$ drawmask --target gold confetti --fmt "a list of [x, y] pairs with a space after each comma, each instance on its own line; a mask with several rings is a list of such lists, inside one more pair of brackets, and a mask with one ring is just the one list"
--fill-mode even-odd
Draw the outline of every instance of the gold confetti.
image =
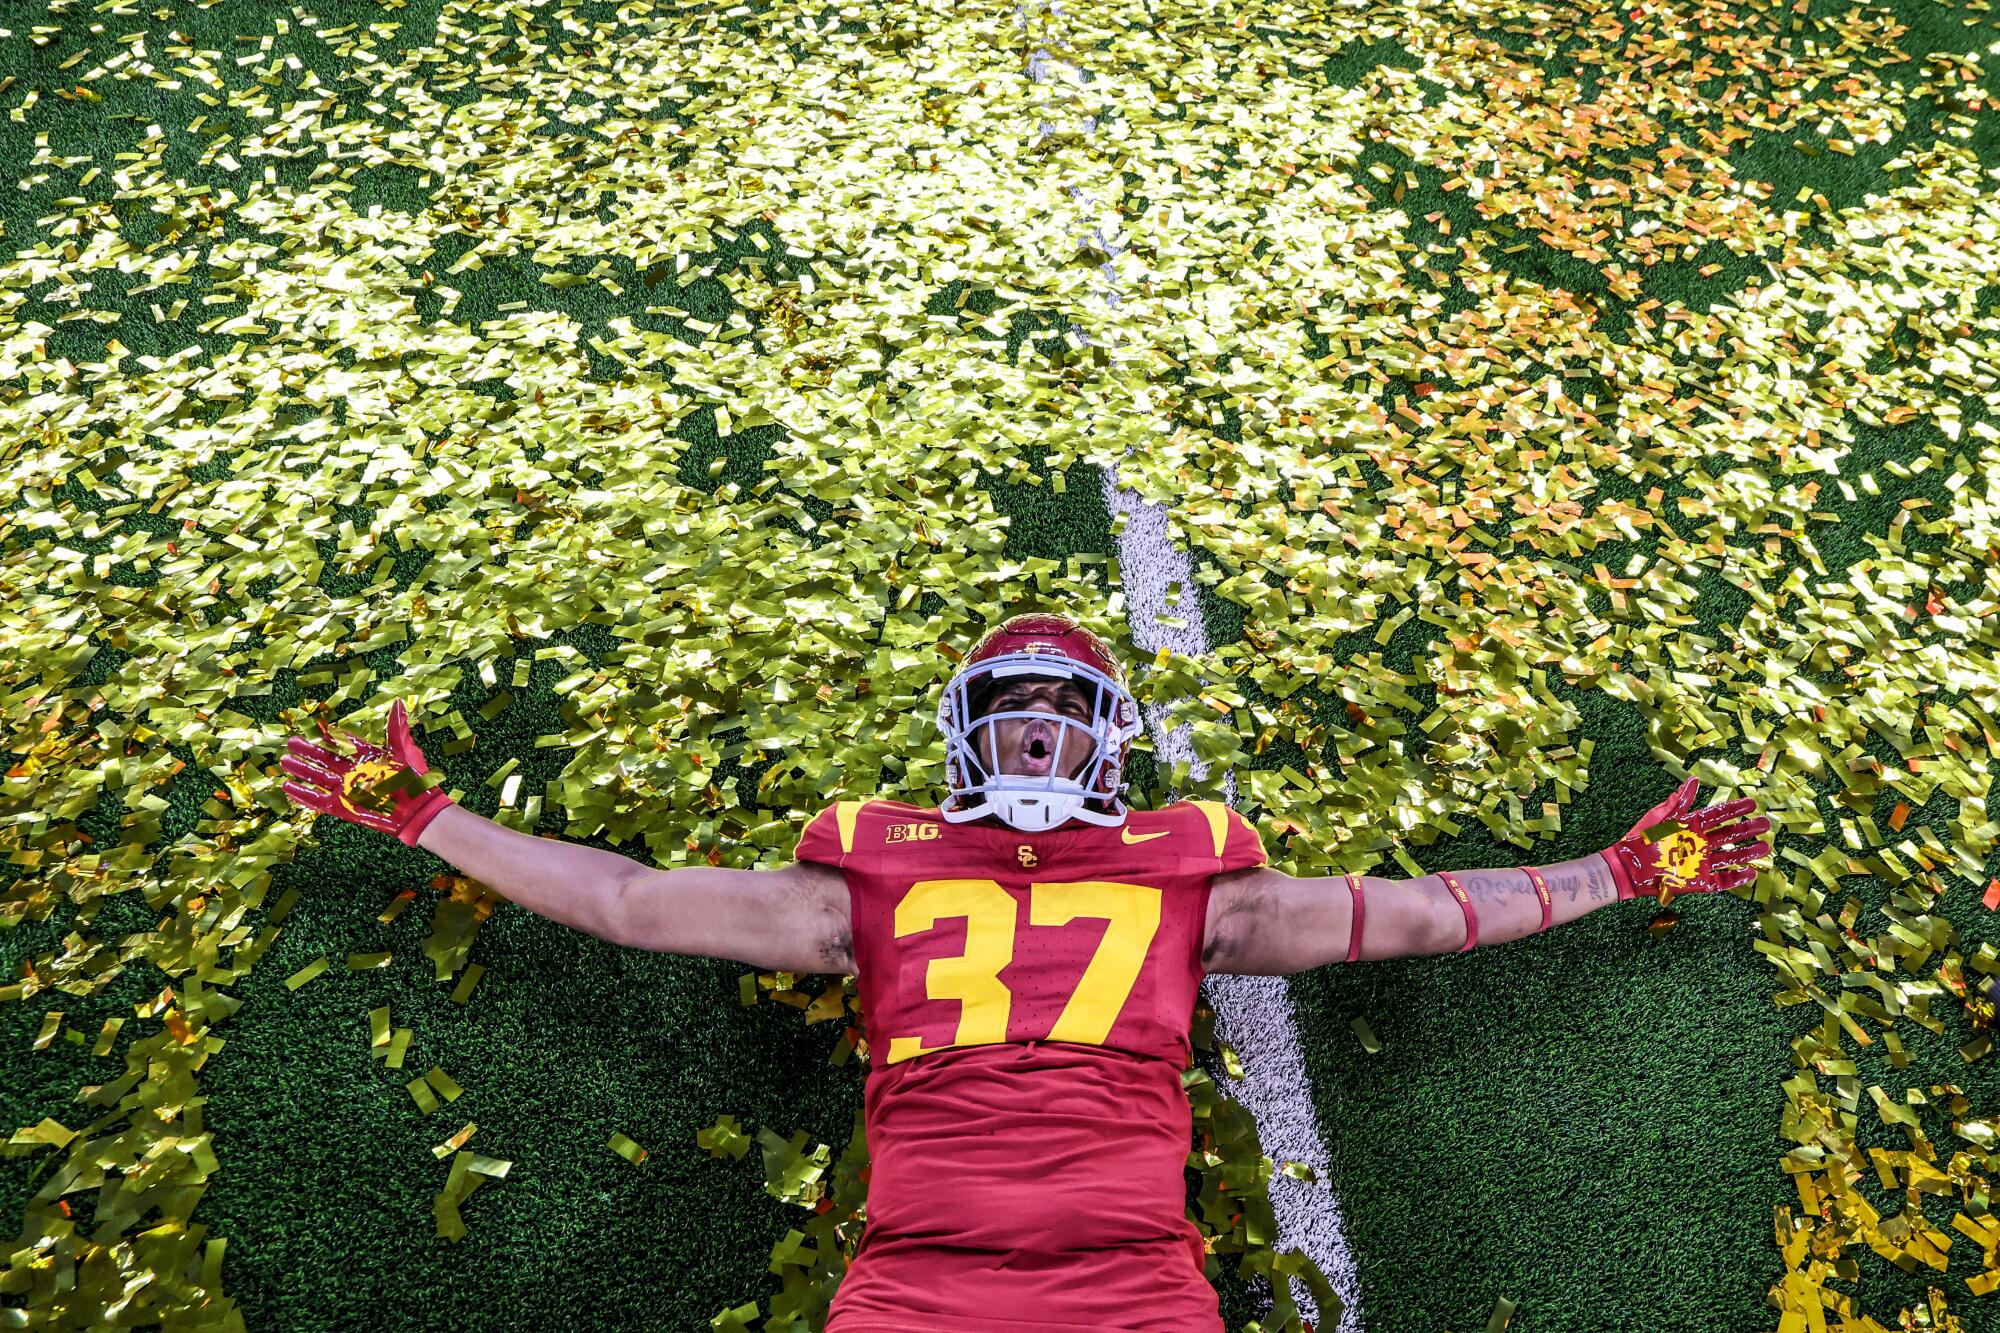
[[472, 963], [467, 965], [464, 973], [453, 990], [450, 998], [456, 1003], [462, 1004], [466, 1003], [484, 971], [484, 964]]
[[462, 1087], [452, 1079], [441, 1067], [434, 1066], [423, 1075], [425, 1079], [446, 1102], [455, 1101], [463, 1092]]
[[1365, 1019], [1357, 1017], [1351, 1020], [1350, 1025], [1367, 1053], [1378, 1053], [1383, 1047]]
[[404, 1085], [418, 1106], [420, 1113], [428, 1115], [442, 1104], [424, 1077], [420, 1076], [407, 1081]]
[[614, 1132], [607, 1144], [611, 1149], [635, 1165], [643, 1162], [649, 1155], [649, 1151], [621, 1132]]
[[106, 1019], [101, 1028], [91, 1053], [95, 1056], [104, 1056], [110, 1052], [117, 1036], [125, 1021], [122, 1016], [113, 1016]]
[[476, 1131], [476, 1123], [468, 1121], [465, 1125], [448, 1139], [432, 1148], [434, 1155], [441, 1159], [463, 1147]]
[[[1974, 301], [1997, 245], [1974, 205], [1992, 191], [1968, 134], [1991, 106], [1974, 56], [1924, 49], [1890, 10], [1641, 12], [1592, 32], [1594, 90], [1577, 97], [1558, 34], [1512, 10], [1247, 12], [1195, 35], [1117, 11], [1060, 16], [1033, 5], [1022, 48], [1074, 51], [1092, 67], [1090, 128], [1067, 82], [963, 23], [927, 26], [921, 89], [896, 44], [861, 40], [862, 63], [737, 60], [780, 35], [762, 15], [707, 54], [640, 14], [591, 19], [550, 50], [452, 25], [406, 54], [365, 23], [315, 33], [376, 96], [292, 102], [286, 143], [330, 150], [307, 180], [278, 183], [263, 134], [294, 33], [241, 33], [255, 52], [77, 51], [8, 109], [24, 133], [68, 143], [81, 114], [108, 128], [100, 161], [48, 158], [42, 208], [0, 266], [0, 453], [10, 734], [0, 851], [20, 873], [0, 901], [8, 926], [137, 888], [173, 922], [135, 946], [178, 979], [192, 957], [254, 959], [303, 900], [269, 892], [314, 822], [262, 801], [285, 737], [319, 709], [378, 736], [392, 683], [496, 820], [527, 832], [560, 806], [566, 838], [640, 839], [661, 865], [775, 863], [798, 811], [865, 794], [890, 760], [912, 800], [935, 797], [942, 747], [909, 711], [955, 662], [966, 628], [1029, 587], [1125, 635], [1112, 564], [1012, 556], [983, 468], [1045, 504], [1075, 464], [1119, 459], [1123, 484], [1166, 506], [1244, 634], [1193, 661], [1168, 654], [1145, 702], [1197, 701], [1213, 682], [1260, 692], [1186, 710], [1210, 777], [1161, 776], [1196, 796], [1235, 771], [1248, 809], [1290, 819], [1278, 867], [1302, 875], [1415, 863], [1406, 846], [1477, 827], [1526, 849], [1559, 833], [1558, 808], [1605, 798], [1569, 692], [1632, 711], [1663, 760], [1759, 800], [1788, 845], [1755, 887], [1753, 924], [1803, 1061], [1786, 1080], [1786, 1141], [1823, 1146], [1807, 1211], [1777, 1220], [1779, 1328], [1861, 1317], [1825, 1252], [1832, 1241], [1913, 1266], [1944, 1254], [1908, 1211], [1870, 1217], [1845, 1179], [1854, 1146], [1828, 1067], [1874, 1057], [1927, 1083], [1891, 1023], [1943, 1036], [1977, 977], [1953, 917], [1986, 883], [1996, 834], [1980, 796], [2000, 742], [1985, 712], [1994, 426], [1963, 400], [1988, 391], [1996, 331]], [[216, 1309], [201, 1253], [55, 1232], [22, 1243], [97, 1285], [69, 1295], [83, 1320], [142, 1287]], [[196, 1079], [213, 1034], [191, 991], [147, 1007], [124, 1054], [142, 1106]], [[112, 1119], [86, 1132], [93, 1161], [129, 1132], [189, 1173], [171, 1182], [112, 1167], [138, 1210], [195, 1196], [207, 1169], [198, 1130]], [[426, 955], [462, 1005], [479, 975], [467, 956], [492, 901], [472, 885], [439, 900]], [[41, 949], [0, 998], [95, 994], [100, 940], [84, 914], [77, 946]], [[428, 213], [358, 211], [354, 142], [421, 163]], [[1419, 67], [1377, 66], [1336, 87], [1267, 57], [1274, 30], [1305, 51], [1390, 43]], [[587, 625], [619, 646], [539, 686], [540, 641]], [[474, 85], [459, 137], [420, 134], [388, 108]], [[511, 755], [480, 753], [469, 718], [522, 725], [552, 688], [551, 729]], [[1070, 332], [998, 358], [980, 349], [1022, 310], [1059, 312]], [[463, 1237], [462, 1202], [488, 1175], [461, 1153], [436, 1204], [440, 1236]], [[624, 96], [590, 111], [591, 168], [533, 118], [573, 124], [608, 78]], [[131, 122], [107, 115], [130, 75], [169, 109]], [[72, 822], [113, 792], [127, 812], [101, 847]], [[668, 137], [623, 105], [670, 99], [698, 128]], [[763, 759], [754, 807], [713, 776], [724, 761]], [[698, 279], [729, 292], [711, 319], [666, 302]], [[534, 272], [533, 299], [492, 303], [502, 265]], [[1987, 1176], [1941, 1149], [1936, 1169], [1970, 1198]], [[768, 988], [816, 1022], [839, 1015], [790, 981]], [[1235, 1223], [1202, 1215], [1212, 1253], [1250, 1244]], [[1859, 428], [1895, 433], [1887, 462], [1863, 467]], [[268, 697], [286, 670], [309, 698], [281, 718]], [[770, 456], [746, 468], [730, 436], [762, 428]], [[1255, 253], [1242, 228], [1200, 225], [1218, 210], [1260, 218]], [[1325, 763], [1257, 767], [1277, 739]], [[1975, 664], [1960, 688], [1937, 689], [1936, 661]], [[541, 747], [570, 753], [553, 777], [528, 778]], [[1575, 262], [1586, 283], [1550, 283], [1544, 258]], [[893, 6], [865, 16], [877, 38], [910, 19]], [[1779, 149], [1784, 166], [1748, 171], [1747, 150]], [[1159, 86], [1203, 114], [1160, 116]]]

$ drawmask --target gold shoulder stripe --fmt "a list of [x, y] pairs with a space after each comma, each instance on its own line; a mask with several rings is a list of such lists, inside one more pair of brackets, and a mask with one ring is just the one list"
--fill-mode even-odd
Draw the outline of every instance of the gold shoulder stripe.
[[860, 800], [836, 802], [836, 817], [838, 834], [843, 855], [852, 853], [854, 849], [855, 831], [860, 811], [867, 802]]
[[1195, 800], [1190, 802], [1202, 811], [1207, 820], [1212, 839], [1213, 855], [1221, 859], [1227, 838], [1230, 809], [1225, 803], [1205, 800]]

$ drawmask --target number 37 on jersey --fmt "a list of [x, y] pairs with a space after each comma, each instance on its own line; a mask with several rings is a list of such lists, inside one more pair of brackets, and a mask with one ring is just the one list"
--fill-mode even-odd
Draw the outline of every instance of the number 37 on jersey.
[[849, 891], [856, 982], [870, 1038], [870, 1064], [879, 1069], [940, 1051], [1010, 1042], [1076, 1043], [1167, 1059], [1184, 1069], [1192, 1057], [1187, 1034], [1198, 987], [1209, 885], [1216, 874], [1265, 862], [1256, 832], [1240, 814], [1217, 802], [1179, 802], [1154, 811], [1135, 811], [1122, 829], [1078, 824], [1038, 835], [984, 825], [945, 823], [934, 810], [879, 799], [826, 807], [806, 826], [796, 856], [842, 867]]

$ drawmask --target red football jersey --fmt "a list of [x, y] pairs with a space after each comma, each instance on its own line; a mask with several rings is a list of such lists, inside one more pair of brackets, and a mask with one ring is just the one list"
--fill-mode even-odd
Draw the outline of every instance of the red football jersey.
[[990, 820], [948, 824], [935, 809], [876, 799], [823, 808], [805, 827], [795, 858], [841, 867], [849, 890], [856, 979], [870, 1042], [863, 1122], [871, 1159], [866, 1230], [832, 1306], [826, 1333], [1069, 1333], [1076, 1328], [1221, 1331], [1216, 1294], [1204, 1275], [1201, 1236], [1186, 1215], [1185, 1163], [1192, 1146], [1191, 1113], [1178, 1075], [1193, 1062], [1189, 1031], [1197, 993], [1210, 884], [1217, 873], [1266, 863], [1259, 836], [1243, 816], [1219, 802], [1180, 802], [1109, 828], [1078, 822], [1032, 835]]

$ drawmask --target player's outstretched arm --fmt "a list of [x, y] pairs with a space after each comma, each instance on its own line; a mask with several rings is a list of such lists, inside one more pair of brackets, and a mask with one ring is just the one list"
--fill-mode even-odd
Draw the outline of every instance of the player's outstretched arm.
[[[1573, 861], [1534, 869], [1548, 892], [1544, 901], [1524, 870], [1445, 872], [1404, 880], [1370, 876], [1294, 877], [1263, 866], [1216, 878], [1211, 894], [1204, 971], [1258, 975], [1287, 975], [1334, 963], [1428, 956], [1465, 951], [1470, 923], [1477, 918], [1477, 944], [1502, 943], [1542, 929], [1545, 901], [1549, 925], [1562, 923], [1617, 899], [1617, 886], [1601, 853]], [[1457, 906], [1462, 893], [1472, 911]]]
[[1211, 892], [1204, 970], [1262, 975], [1290, 974], [1330, 963], [1453, 953], [1523, 938], [1626, 898], [1731, 890], [1754, 882], [1757, 861], [1770, 857], [1770, 845], [1755, 839], [1771, 827], [1768, 818], [1740, 819], [1755, 810], [1754, 799], [1744, 798], [1690, 812], [1698, 784], [1691, 778], [1609, 849], [1550, 866], [1439, 872], [1406, 881], [1357, 876], [1297, 878], [1263, 866], [1216, 878]]
[[770, 969], [812, 973], [853, 971], [844, 873], [819, 863], [798, 863], [772, 870], [683, 867], [663, 871], [617, 853], [512, 830], [451, 802], [414, 740], [402, 702], [390, 709], [387, 747], [347, 732], [345, 745], [320, 723], [323, 745], [295, 735], [282, 762], [284, 793], [299, 805], [373, 829], [432, 852], [483, 884], [534, 912], [614, 943], [656, 951], [727, 958]]
[[771, 870], [698, 866], [646, 869], [626, 880], [613, 910], [614, 929], [620, 942], [652, 951], [727, 958], [763, 969], [801, 973], [844, 974], [854, 972], [848, 894], [843, 871], [825, 864], [798, 861]]
[[1675, 792], [1641, 817], [1624, 837], [1602, 852], [1553, 866], [1442, 872], [1409, 882], [1424, 887], [1445, 946], [1432, 952], [1463, 952], [1479, 944], [1501, 943], [1545, 930], [1615, 901], [1696, 893], [1714, 893], [1745, 887], [1756, 880], [1757, 862], [1769, 859], [1771, 847], [1757, 838], [1771, 827], [1767, 817], [1741, 818], [1755, 813], [1755, 799], [1746, 797], [1692, 811], [1699, 780], [1689, 777]]
[[661, 869], [600, 849], [519, 833], [454, 805], [440, 814], [423, 833], [420, 844], [531, 910], [614, 943], [650, 951], [730, 959], [762, 969], [810, 973], [852, 972], [844, 874], [836, 868], [806, 861], [769, 869], [739, 869], [701, 865]]
[[607, 850], [517, 831], [451, 803], [424, 829], [417, 844], [511, 901], [562, 924], [615, 943], [630, 943], [620, 935], [619, 896], [625, 883], [651, 868], [636, 860]]
[[322, 744], [294, 735], [280, 766], [287, 777], [282, 790], [297, 805], [384, 833], [436, 854], [471, 877], [534, 912], [602, 938], [613, 938], [622, 883], [650, 867], [609, 851], [518, 832], [454, 804], [412, 737], [406, 710], [399, 699], [390, 710], [387, 747], [349, 732], [343, 745], [321, 722]]

